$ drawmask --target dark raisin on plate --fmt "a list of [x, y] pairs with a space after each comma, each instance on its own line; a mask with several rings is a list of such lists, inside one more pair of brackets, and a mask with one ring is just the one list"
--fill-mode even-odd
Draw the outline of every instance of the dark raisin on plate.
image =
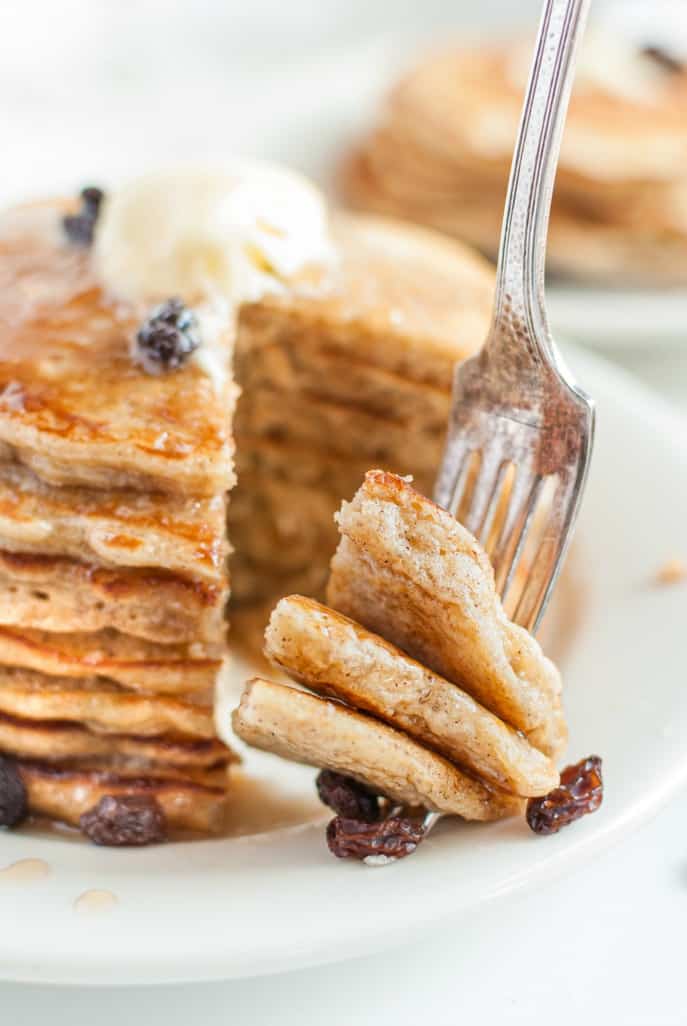
[[65, 216], [62, 221], [63, 227], [70, 241], [78, 245], [89, 246], [93, 243], [95, 227], [104, 195], [102, 189], [92, 186], [83, 189], [80, 194], [81, 208], [78, 213]]
[[561, 829], [585, 815], [595, 812], [602, 805], [603, 796], [602, 759], [593, 755], [564, 769], [560, 777], [560, 785], [547, 795], [528, 800], [526, 816], [528, 824], [535, 833], [546, 835], [557, 833]]
[[16, 764], [12, 760], [0, 755], [0, 827], [12, 827], [17, 826], [27, 817], [29, 810], [29, 804], [25, 786]]
[[363, 860], [372, 857], [380, 857], [396, 860], [412, 854], [425, 836], [425, 829], [421, 822], [417, 822], [405, 817], [389, 817], [376, 823], [370, 823], [341, 816], [337, 816], [328, 824], [326, 836], [330, 851], [339, 858], [352, 858]]
[[104, 795], [94, 807], [81, 816], [80, 825], [83, 832], [94, 844], [105, 846], [140, 846], [163, 842], [167, 835], [167, 826], [165, 814], [156, 800], [152, 797], [129, 795], [118, 796]]
[[648, 45], [642, 48], [642, 55], [650, 58], [660, 65], [665, 70], [672, 73], [677, 74], [681, 72], [685, 69], [685, 63], [679, 57], [662, 46], [652, 45]]
[[198, 347], [200, 343], [196, 318], [192, 311], [178, 297], [173, 297], [153, 309], [137, 333], [134, 354], [134, 358], [148, 373], [155, 374], [179, 368]]
[[330, 770], [321, 770], [316, 780], [316, 787], [320, 800], [338, 815], [351, 819], [367, 822], [376, 822], [379, 818], [379, 798], [369, 788], [352, 778]]

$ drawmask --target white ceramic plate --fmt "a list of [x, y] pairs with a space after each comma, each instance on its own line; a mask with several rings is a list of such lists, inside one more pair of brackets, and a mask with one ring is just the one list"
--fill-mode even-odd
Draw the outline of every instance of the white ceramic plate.
[[618, 353], [643, 352], [647, 354], [666, 353], [681, 348], [687, 353], [687, 290], [658, 290], [595, 288], [583, 286], [552, 284], [547, 291], [547, 300], [552, 323], [557, 333], [598, 349]]
[[[570, 757], [597, 752], [605, 758], [606, 796], [602, 810], [553, 838], [535, 838], [521, 821], [489, 826], [442, 824], [414, 857], [380, 870], [334, 860], [323, 841], [323, 812], [312, 799], [313, 772], [265, 756], [249, 758], [248, 767], [279, 792], [269, 800], [287, 823], [305, 819], [305, 824], [266, 834], [129, 851], [99, 849], [61, 838], [13, 833], [0, 835], [0, 868], [28, 858], [44, 860], [48, 874], [21, 881], [13, 872], [0, 873], [0, 977], [5, 979], [90, 984], [205, 980], [268, 973], [357, 955], [392, 944], [439, 920], [459, 922], [462, 911], [518, 889], [539, 887], [550, 874], [583, 871], [583, 862], [645, 820], [687, 780], [687, 691], [684, 687], [684, 633], [687, 586], [657, 587], [651, 582], [662, 563], [687, 552], [687, 430], [684, 422], [627, 377], [594, 357], [571, 351], [580, 379], [600, 403], [598, 445], [579, 537], [587, 588], [584, 619], [567, 665], [566, 702], [571, 726]], [[98, 908], [97, 900], [76, 901], [91, 889], [115, 894], [117, 903]]]

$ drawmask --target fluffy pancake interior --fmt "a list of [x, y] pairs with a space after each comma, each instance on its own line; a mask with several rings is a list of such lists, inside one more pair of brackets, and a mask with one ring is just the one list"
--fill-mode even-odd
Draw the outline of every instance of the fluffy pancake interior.
[[328, 604], [384, 637], [439, 674], [465, 688], [476, 700], [514, 727], [524, 731], [534, 745], [550, 756], [559, 752], [566, 736], [560, 706], [561, 681], [556, 669], [529, 634], [507, 620], [495, 591], [493, 572], [486, 556], [469, 533], [451, 516], [418, 493], [402, 478], [380, 471], [371, 471], [351, 503], [344, 503], [338, 518], [342, 539], [333, 561], [328, 588]]
[[234, 731], [248, 743], [294, 761], [331, 769], [353, 776], [395, 801], [459, 815], [466, 819], [489, 820], [517, 811], [520, 807], [518, 800], [491, 792], [480, 783], [467, 776], [442, 757], [422, 747], [402, 733], [372, 718], [342, 706], [285, 686], [257, 678], [248, 684], [233, 718]]
[[498, 788], [523, 796], [545, 794], [558, 784], [556, 766], [523, 737], [475, 701], [463, 689], [426, 669], [382, 638], [323, 605], [298, 595], [281, 600], [273, 611], [265, 636], [265, 654], [297, 681], [318, 693], [331, 696], [372, 714], [398, 728]]

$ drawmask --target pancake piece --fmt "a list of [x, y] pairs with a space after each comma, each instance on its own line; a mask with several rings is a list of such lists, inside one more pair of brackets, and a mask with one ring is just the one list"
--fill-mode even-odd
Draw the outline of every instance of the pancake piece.
[[150, 696], [128, 692], [114, 683], [98, 678], [47, 677], [37, 672], [0, 666], [0, 713], [32, 720], [80, 723], [94, 733], [113, 734], [132, 734], [138, 737], [171, 735], [191, 739], [212, 739], [215, 735], [212, 709], [161, 695]]
[[475, 820], [491, 820], [516, 811], [519, 806], [517, 800], [490, 792], [478, 782], [468, 777], [442, 757], [420, 746], [403, 734], [373, 719], [342, 706], [285, 686], [257, 678], [248, 683], [232, 721], [235, 732], [247, 743], [293, 761], [342, 772], [374, 788], [394, 801], [414, 806], [418, 805]]
[[19, 464], [0, 465], [0, 549], [63, 556], [108, 567], [163, 567], [170, 572], [195, 577], [220, 589], [225, 586], [226, 559], [228, 548], [225, 529], [226, 499], [221, 493], [209, 499], [192, 496], [170, 496], [163, 493], [127, 491], [96, 491], [84, 488], [51, 486]]
[[495, 787], [525, 797], [546, 794], [558, 784], [558, 773], [553, 763], [523, 737], [492, 714], [458, 686], [431, 672], [388, 642], [340, 614], [312, 600], [295, 595], [280, 601], [273, 612], [265, 636], [265, 655], [311, 691], [340, 700], [405, 731], [411, 737], [437, 751]]
[[235, 376], [242, 390], [235, 418], [238, 481], [228, 511], [229, 534], [237, 555], [232, 561], [232, 593], [235, 604], [273, 600], [292, 590], [322, 596], [329, 562], [338, 541], [333, 518], [343, 495], [351, 495], [369, 466], [380, 463], [400, 473], [412, 473], [419, 487], [429, 490], [442, 454], [455, 363], [479, 350], [490, 323], [493, 270], [463, 246], [428, 231], [380, 218], [335, 215], [330, 226], [339, 259], [320, 291], [297, 288], [244, 304], [240, 312], [235, 357]]
[[107, 762], [121, 757], [147, 761], [162, 768], [171, 767], [181, 769], [209, 769], [230, 765], [238, 761], [236, 755], [219, 740], [185, 740], [174, 735], [140, 736], [133, 734], [113, 734], [97, 733], [79, 724], [54, 720], [31, 720], [0, 713], [0, 751], [14, 757], [34, 759], [58, 763], [86, 758], [102, 760], [105, 768]]
[[222, 662], [217, 651], [213, 658], [212, 645], [207, 649], [200, 643], [188, 645], [161, 645], [106, 629], [101, 631], [64, 633], [0, 626], [0, 665], [34, 670], [53, 676], [80, 679], [97, 676], [122, 685], [131, 690], [159, 694], [197, 696], [204, 700], [212, 691]]
[[296, 594], [281, 600], [273, 610], [265, 635], [265, 655], [295, 686], [255, 678], [247, 683], [232, 722], [235, 731], [246, 743], [336, 775], [317, 777], [318, 794], [337, 814], [327, 828], [327, 844], [334, 855], [378, 862], [379, 854], [390, 860], [412, 853], [431, 828], [433, 819], [417, 818], [418, 809], [483, 821], [522, 813], [526, 799], [547, 795], [560, 784], [554, 757], [560, 754], [566, 731], [560, 704], [561, 677], [531, 636], [508, 620], [498, 599], [488, 558], [475, 539], [453, 518], [395, 474], [370, 470], [351, 503], [344, 502], [336, 521], [342, 536], [334, 558], [328, 588], [330, 607]]
[[[557, 272], [590, 280], [635, 281], [664, 286], [687, 281], [687, 208], [685, 204], [687, 140], [684, 113], [687, 103], [687, 66], [681, 54], [673, 62], [660, 59], [664, 45], [656, 42], [648, 11], [645, 42], [623, 28], [591, 27], [583, 41], [558, 169], [547, 249], [550, 267]], [[393, 86], [370, 133], [344, 158], [338, 179], [343, 197], [356, 208], [405, 218], [452, 234], [496, 255], [510, 164], [534, 40], [516, 38], [473, 47], [457, 44], [426, 55]]]
[[97, 489], [128, 488], [212, 497], [225, 492], [233, 484], [231, 413], [237, 392], [229, 376], [219, 391], [200, 367], [189, 363], [181, 373], [152, 376], [130, 358], [131, 343], [142, 318], [142, 310], [106, 295], [93, 267], [88, 247], [69, 244], [62, 233], [61, 218], [72, 209], [72, 203], [47, 202], [8, 210], [0, 220], [0, 397], [0, 441], [4, 443], [6, 456], [33, 469], [41, 478], [58, 485], [83, 485]]
[[33, 814], [78, 827], [81, 816], [95, 807], [102, 797], [124, 795], [155, 799], [163, 811], [170, 827], [175, 830], [217, 833], [221, 830], [226, 808], [226, 771], [176, 775], [138, 764], [128, 767], [124, 761], [114, 769], [104, 770], [95, 764], [82, 763], [61, 767], [39, 761], [22, 759], [16, 763], [27, 792], [29, 807]]
[[537, 642], [524, 630], [508, 621], [495, 591], [493, 571], [483, 550], [458, 522], [399, 477], [380, 471], [370, 471], [352, 503], [344, 503], [337, 520], [343, 538], [334, 558], [327, 593], [329, 605], [391, 641], [415, 659], [469, 692], [477, 701], [513, 727], [526, 733], [532, 744], [551, 757], [559, 754], [567, 734], [560, 707], [561, 680], [554, 665], [544, 657]]
[[152, 641], [167, 642], [220, 642], [224, 632], [223, 611], [228, 589], [224, 587], [220, 589], [154, 568], [113, 570], [58, 557], [26, 553], [13, 553], [0, 550], [0, 623], [63, 632], [76, 625], [81, 630], [94, 632], [110, 628]]

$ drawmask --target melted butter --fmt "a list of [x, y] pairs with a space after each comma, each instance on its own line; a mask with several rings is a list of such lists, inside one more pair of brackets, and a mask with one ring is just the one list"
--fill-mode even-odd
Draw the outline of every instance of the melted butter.
[[113, 892], [101, 889], [91, 889], [82, 893], [74, 902], [74, 909], [77, 913], [90, 915], [95, 914], [101, 914], [111, 910], [119, 904], [119, 899]]
[[7, 883], [13, 883], [23, 885], [32, 883], [45, 878], [50, 875], [51, 869], [48, 863], [38, 858], [26, 858], [0, 869], [0, 885]]

